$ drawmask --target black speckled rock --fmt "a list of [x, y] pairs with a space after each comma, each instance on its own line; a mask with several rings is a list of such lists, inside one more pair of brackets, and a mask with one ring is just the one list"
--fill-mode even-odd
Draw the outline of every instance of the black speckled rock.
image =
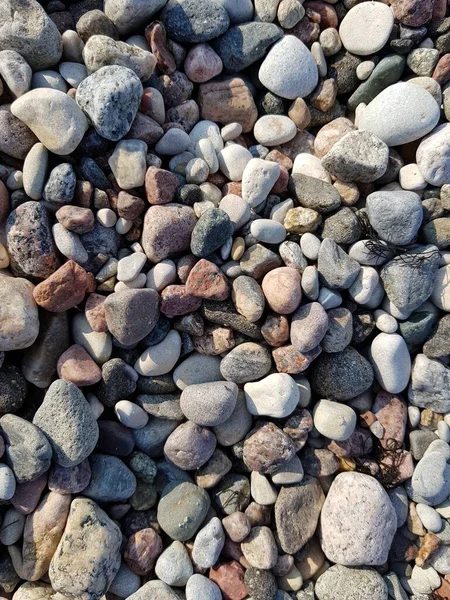
[[273, 23], [253, 22], [242, 24], [231, 28], [217, 40], [212, 45], [222, 60], [225, 70], [232, 73], [238, 72], [244, 69], [263, 57], [268, 47], [276, 41], [282, 36], [282, 30]]
[[228, 28], [230, 23], [228, 14], [221, 4], [207, 0], [170, 0], [161, 14], [162, 20], [171, 39], [181, 42], [188, 42], [192, 43], [203, 42], [216, 38], [225, 32]]
[[83, 80], [77, 89], [76, 100], [81, 109], [87, 114], [98, 133], [102, 136], [112, 141], [118, 141], [129, 131], [138, 110], [143, 91], [142, 85], [136, 74], [128, 68], [119, 66], [107, 66], [100, 69]]
[[120, 237], [114, 227], [109, 228], [103, 227], [96, 219], [93, 230], [81, 236], [81, 240], [84, 247], [89, 254], [104, 254], [113, 256], [117, 255], [120, 241]]
[[76, 183], [76, 176], [71, 164], [63, 163], [56, 167], [51, 171], [43, 192], [43, 199], [48, 202], [57, 206], [61, 205], [68, 204], [72, 201], [74, 195]]
[[358, 352], [350, 345], [341, 352], [331, 354], [323, 353], [312, 363], [310, 380], [313, 391], [321, 398], [333, 399], [343, 401], [351, 399], [369, 389], [373, 381], [373, 370], [371, 364]]
[[168, 394], [177, 390], [176, 386], [171, 375], [163, 375], [159, 376], [149, 377], [140, 376], [137, 383], [137, 389], [139, 393], [144, 394]]
[[206, 257], [222, 246], [229, 237], [233, 235], [234, 227], [227, 213], [221, 209], [213, 208], [204, 212], [196, 224], [192, 232], [191, 243], [191, 250], [194, 255], [200, 257]]
[[[90, 182], [96, 188], [103, 190], [109, 189], [111, 186], [111, 182], [107, 179], [102, 170], [93, 159], [89, 157], [85, 157], [81, 159], [79, 167], [82, 178]], [[105, 150], [107, 149], [99, 148], [99, 153], [100, 155], [107, 151]]]
[[138, 375], [135, 370], [121, 359], [115, 357], [102, 365], [102, 379], [97, 386], [96, 393], [100, 401], [106, 406], [113, 406], [118, 401], [122, 399], [126, 399], [135, 392]]
[[252, 342], [247, 342], [237, 346], [233, 349], [222, 359], [220, 367], [221, 373], [226, 380], [238, 383], [244, 383], [257, 380], [263, 377], [270, 371], [272, 364], [270, 354], [267, 349], [260, 345]]
[[250, 567], [245, 572], [244, 579], [244, 583], [249, 593], [254, 600], [274, 600], [277, 596], [277, 591], [278, 589], [275, 577], [273, 576], [271, 572], [267, 570]]
[[98, 420], [99, 432], [99, 437], [96, 449], [97, 452], [114, 456], [122, 457], [130, 455], [134, 448], [135, 442], [132, 434], [132, 430], [115, 421], [107, 420]]
[[49, 216], [43, 204], [31, 200], [21, 205], [10, 213], [6, 223], [7, 246], [14, 275], [41, 279], [45, 279], [61, 266], [52, 234]]
[[0, 369], [0, 413], [13, 413], [20, 409], [25, 399], [27, 391], [27, 383], [19, 369], [13, 365], [9, 364], [5, 364]]
[[335, 79], [337, 84], [337, 90], [338, 94], [349, 94], [360, 84], [360, 80], [356, 77], [356, 69], [363, 60], [343, 50], [334, 56], [330, 62], [327, 77]]

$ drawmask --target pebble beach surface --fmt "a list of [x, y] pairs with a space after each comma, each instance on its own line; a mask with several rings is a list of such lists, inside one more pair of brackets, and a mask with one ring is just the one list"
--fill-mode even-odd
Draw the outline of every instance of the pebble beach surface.
[[450, 26], [450, 12], [444, 0], [0, 0], [0, 600], [450, 600]]

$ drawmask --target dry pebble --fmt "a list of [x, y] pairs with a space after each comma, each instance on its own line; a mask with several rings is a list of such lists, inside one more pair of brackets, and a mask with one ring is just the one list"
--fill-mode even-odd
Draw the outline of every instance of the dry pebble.
[[0, 592], [17, 600], [114, 600], [118, 599], [255, 600], [417, 600], [449, 598], [450, 388], [449, 363], [450, 136], [448, 8], [443, 0], [394, 0], [390, 3], [308, 0], [104, 0], [48, 2], [4, 0], [0, 28], [0, 465], [1, 528]]

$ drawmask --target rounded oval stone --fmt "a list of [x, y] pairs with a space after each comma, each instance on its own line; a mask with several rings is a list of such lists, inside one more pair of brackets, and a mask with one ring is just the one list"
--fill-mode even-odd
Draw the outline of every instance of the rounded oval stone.
[[39, 316], [37, 307], [33, 295], [34, 286], [26, 279], [15, 277], [0, 276], [0, 351], [9, 351], [27, 348], [34, 343], [39, 333]]
[[382, 565], [386, 562], [390, 548], [397, 526], [397, 517], [388, 495], [378, 481], [369, 475], [353, 472], [338, 474], [331, 486], [322, 509], [321, 518], [321, 543], [322, 549], [330, 561], [346, 566]]
[[174, 540], [185, 541], [193, 537], [196, 532], [205, 518], [210, 506], [210, 499], [208, 493], [194, 484], [189, 482], [184, 482], [180, 483], [174, 482], [164, 488], [157, 510], [157, 516], [158, 522], [165, 533]]
[[186, 417], [198, 425], [210, 427], [220, 425], [230, 418], [235, 408], [238, 395], [238, 388], [236, 384], [232, 382], [219, 381], [188, 386], [183, 391], [180, 398], [180, 407]]
[[402, 336], [394, 333], [390, 334], [382, 332], [373, 339], [370, 350], [370, 357], [374, 369], [375, 377], [379, 384], [388, 392], [396, 394], [404, 390], [408, 384], [411, 370], [411, 358], [405, 341]]
[[290, 336], [293, 345], [299, 352], [307, 352], [312, 350], [318, 346], [328, 330], [328, 316], [322, 305], [317, 302], [313, 302], [300, 307], [296, 311], [293, 315], [292, 319]]
[[355, 430], [357, 419], [355, 411], [350, 407], [340, 403], [327, 400], [320, 400], [316, 405], [314, 411], [314, 426], [322, 435], [332, 440], [343, 441], [348, 439]]
[[290, 461], [295, 454], [295, 445], [291, 438], [283, 431], [270, 422], [264, 424], [259, 429], [251, 431], [244, 442], [243, 455], [244, 462], [248, 468], [265, 474], [274, 472], [282, 465]]
[[13, 471], [8, 466], [4, 464], [0, 464], [0, 500], [10, 500], [14, 496], [16, 489], [16, 482]]
[[275, 115], [271, 114], [260, 117], [254, 126], [253, 134], [258, 143], [262, 144], [265, 146], [274, 146], [288, 142], [295, 137], [297, 130], [295, 123], [288, 117], [283, 115]]
[[300, 394], [296, 381], [289, 375], [284, 373], [273, 373], [259, 381], [245, 384], [244, 389], [247, 407], [250, 413], [257, 416], [264, 415], [276, 418], [284, 418], [293, 412], [299, 402]]
[[220, 366], [220, 370], [223, 377], [229, 381], [233, 381], [238, 384], [259, 379], [268, 373], [271, 367], [271, 360], [269, 352], [262, 346], [253, 342], [246, 342], [241, 344], [229, 352], [226, 357], [222, 359]]
[[283, 98], [294, 99], [298, 97], [302, 98], [309, 95], [315, 88], [318, 81], [318, 72], [316, 64], [308, 48], [296, 37], [292, 35], [286, 35], [271, 48], [261, 66], [258, 75], [261, 83], [273, 93]]
[[50, 470], [48, 480], [48, 485], [49, 489], [60, 494], [74, 494], [83, 491], [89, 483], [91, 478], [91, 468], [88, 460], [87, 459], [75, 466], [67, 468], [54, 464]]
[[[431, 131], [437, 125], [440, 115], [439, 106], [429, 92], [419, 86], [404, 82], [400, 82], [386, 88], [371, 101], [364, 110], [358, 122], [359, 129], [369, 131], [382, 140], [389, 146], [395, 146], [419, 139]], [[408, 103], [404, 102], [404, 97], [408, 97]]]
[[423, 178], [430, 184], [434, 186], [440, 186], [450, 182], [450, 124], [446, 123], [439, 126], [430, 134], [422, 140], [417, 150], [416, 157], [418, 167]]
[[388, 588], [383, 578], [377, 571], [367, 568], [350, 568], [340, 565], [334, 565], [321, 574], [317, 580], [314, 591], [319, 600], [351, 600], [355, 598], [355, 594], [362, 598], [370, 598], [370, 600], [387, 600], [388, 596]]
[[164, 446], [164, 451], [166, 458], [183, 470], [192, 470], [201, 467], [212, 455], [216, 447], [216, 437], [209, 429], [202, 427], [190, 421], [178, 426], [169, 436]]
[[155, 568], [155, 572], [159, 579], [171, 586], [185, 586], [189, 579], [193, 573], [193, 567], [190, 558], [184, 545], [179, 541], [174, 541], [171, 545], [167, 547], [157, 560]]
[[339, 35], [346, 50], [356, 55], [365, 56], [373, 54], [379, 51], [388, 41], [394, 22], [394, 15], [390, 7], [382, 3], [361, 3], [351, 8], [346, 14], [340, 25], [339, 31]]
[[191, 235], [197, 220], [194, 212], [191, 207], [178, 204], [169, 204], [163, 205], [155, 205], [150, 207], [145, 216], [142, 237], [142, 245], [148, 259], [152, 262], [157, 263], [166, 258], [175, 254], [186, 252], [190, 246]]
[[300, 303], [302, 296], [301, 285], [300, 287], [301, 278], [299, 272], [295, 269], [291, 267], [279, 267], [266, 274], [261, 285], [266, 299], [271, 309], [279, 314], [289, 314], [295, 311]]

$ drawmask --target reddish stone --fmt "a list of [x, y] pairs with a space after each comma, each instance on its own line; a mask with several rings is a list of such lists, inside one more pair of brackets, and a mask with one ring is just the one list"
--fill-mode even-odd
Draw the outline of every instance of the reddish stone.
[[289, 339], [289, 321], [284, 315], [274, 314], [269, 314], [266, 319], [261, 328], [261, 332], [266, 342], [272, 346], [279, 347]]
[[450, 78], [450, 53], [442, 56], [439, 60], [434, 70], [432, 77], [434, 79], [441, 85], [445, 84]]
[[326, 112], [334, 106], [337, 94], [337, 84], [335, 79], [331, 78], [330, 79], [322, 80], [313, 92], [310, 99], [312, 106], [323, 112]]
[[258, 116], [258, 112], [256, 106], [252, 93], [244, 80], [239, 77], [227, 77], [219, 81], [212, 81], [199, 85], [199, 91], [198, 102], [202, 119], [210, 120], [224, 124], [236, 122], [240, 123], [244, 132], [248, 132], [252, 130]]
[[138, 112], [127, 135], [125, 137], [128, 139], [137, 139], [145, 142], [149, 146], [153, 146], [161, 139], [164, 134], [163, 129], [157, 121], [150, 117]]
[[307, 369], [313, 360], [318, 357], [322, 350], [320, 346], [316, 347], [312, 351], [303, 353], [298, 351], [294, 346], [291, 345], [278, 348], [272, 351], [272, 355], [276, 365], [277, 371], [281, 373], [296, 374], [300, 373]]
[[223, 186], [221, 191], [223, 196], [230, 195], [230, 194], [235, 195], [242, 197], [242, 183], [240, 182], [230, 182], [228, 183], [227, 183]]
[[195, 311], [199, 309], [202, 302], [201, 298], [188, 294], [184, 285], [170, 285], [161, 292], [161, 305], [160, 309], [162, 313], [169, 317], [184, 315]]
[[174, 58], [167, 46], [167, 40], [166, 31], [162, 23], [155, 21], [146, 27], [144, 33], [152, 52], [155, 56], [157, 60], [157, 66], [162, 73], [169, 74], [173, 73], [176, 69], [176, 63]]
[[16, 485], [16, 490], [11, 502], [14, 508], [20, 513], [24, 515], [28, 515], [34, 511], [38, 504], [42, 493], [47, 484], [47, 473], [45, 473], [33, 481]]
[[287, 170], [284, 166], [280, 165], [280, 172], [279, 176], [277, 180], [272, 188], [271, 193], [276, 194], [282, 193], [287, 190], [289, 178], [289, 174]]
[[34, 288], [33, 293], [34, 298], [37, 304], [42, 307], [51, 312], [63, 312], [77, 305], [84, 299], [85, 293], [89, 290], [92, 283], [92, 275], [88, 273], [74, 261], [70, 260], [62, 266], [44, 281], [40, 283]]
[[405, 435], [407, 420], [407, 406], [404, 400], [397, 396], [388, 393], [383, 391], [377, 394], [375, 401], [372, 407], [372, 411], [384, 429], [384, 435], [381, 443], [383, 447], [389, 447], [391, 443], [389, 440], [395, 440], [399, 448], [403, 443]]
[[152, 166], [150, 166], [147, 171], [145, 179], [145, 189], [148, 202], [153, 205], [157, 205], [170, 203], [174, 198], [177, 189], [179, 185], [178, 177], [169, 171]]
[[436, 595], [444, 600], [448, 600], [450, 597], [450, 582], [445, 579], [446, 578], [441, 578], [441, 583], [440, 587], [435, 590], [434, 592]]
[[128, 540], [124, 553], [124, 560], [132, 571], [138, 575], [144, 576], [149, 575], [158, 557], [163, 552], [163, 543], [161, 537], [151, 528], [145, 528], [131, 535]]
[[292, 459], [296, 451], [294, 443], [290, 436], [271, 422], [266, 422], [260, 428], [252, 431], [245, 440], [243, 450], [243, 461], [248, 468], [266, 474], [271, 474], [281, 466]]
[[434, 0], [432, 18], [432, 20], [437, 20], [442, 19], [444, 18], [446, 14], [447, 2], [446, 0]]
[[312, 21], [320, 24], [320, 29], [323, 30], [327, 28], [338, 28], [338, 19], [335, 8], [329, 3], [319, 0], [312, 0], [304, 3], [306, 14]]
[[200, 43], [192, 47], [188, 53], [184, 63], [184, 69], [186, 74], [190, 80], [196, 83], [203, 83], [220, 74], [223, 69], [223, 64], [221, 59], [211, 47], [205, 43]]
[[102, 371], [82, 346], [74, 344], [63, 353], [58, 360], [57, 365], [57, 371], [60, 378], [73, 383], [79, 387], [93, 385], [101, 380], [102, 376]]
[[286, 31], [288, 34], [293, 35], [302, 41], [305, 45], [310, 46], [314, 42], [318, 40], [320, 33], [320, 28], [319, 24], [311, 21], [306, 15], [294, 28]]
[[104, 332], [108, 331], [105, 315], [105, 310], [104, 303], [107, 297], [96, 293], [91, 293], [86, 300], [85, 309], [85, 315], [87, 320], [93, 331], [98, 332]]
[[95, 218], [91, 209], [70, 205], [65, 205], [58, 210], [55, 215], [59, 223], [63, 225], [68, 230], [78, 234], [83, 234], [92, 230], [95, 222]]
[[233, 562], [219, 564], [211, 568], [209, 574], [209, 578], [219, 586], [224, 600], [243, 600], [248, 594], [247, 590], [244, 584], [244, 569], [237, 561], [231, 561]]
[[217, 265], [205, 259], [201, 259], [191, 270], [186, 283], [186, 292], [200, 298], [215, 300], [224, 300], [228, 298], [229, 294], [229, 285], [226, 277]]
[[205, 333], [198, 336], [193, 337], [194, 346], [197, 352], [206, 355], [218, 355], [231, 349], [235, 346], [233, 330], [230, 328], [214, 326], [207, 329]]
[[293, 165], [293, 161], [287, 156], [278, 150], [274, 149], [269, 152], [265, 159], [265, 160], [278, 163], [281, 166], [288, 170], [292, 169]]
[[221, 188], [229, 181], [221, 171], [216, 171], [218, 172], [209, 175], [207, 181], [209, 183], [211, 183], [215, 185], [219, 188]]
[[10, 210], [9, 197], [9, 193], [4, 183], [0, 179], [0, 224], [3, 224], [7, 218], [9, 214]]
[[171, 256], [186, 252], [189, 249], [192, 232], [197, 221], [194, 211], [191, 207], [174, 203], [166, 205], [153, 205], [147, 210], [144, 221], [144, 225], [142, 235], [142, 246], [147, 256], [151, 262], [156, 263]]
[[90, 208], [92, 196], [94, 192], [94, 186], [88, 181], [82, 181], [78, 180], [76, 183], [73, 201], [73, 204], [81, 208]]
[[364, 429], [357, 428], [346, 441], [331, 441], [327, 448], [334, 453], [337, 457], [343, 458], [360, 457], [369, 455], [371, 453], [373, 445], [371, 433]]
[[145, 116], [150, 118], [162, 127], [163, 123], [163, 119], [161, 119], [160, 109], [160, 105], [161, 101], [160, 94], [155, 94], [154, 88], [150, 87], [148, 88], [144, 88], [139, 110], [139, 112]]
[[390, 0], [385, 3], [390, 4], [393, 10], [395, 18], [403, 24], [412, 27], [418, 27], [427, 23], [432, 18], [434, 0]]
[[117, 202], [117, 211], [119, 216], [127, 220], [133, 221], [140, 216], [141, 216], [144, 211], [146, 206], [144, 200], [138, 197], [128, 193], [124, 191], [120, 191], [118, 195]]
[[304, 447], [309, 433], [312, 429], [313, 425], [313, 419], [311, 413], [306, 409], [300, 409], [286, 421], [283, 430], [293, 441], [298, 451]]

